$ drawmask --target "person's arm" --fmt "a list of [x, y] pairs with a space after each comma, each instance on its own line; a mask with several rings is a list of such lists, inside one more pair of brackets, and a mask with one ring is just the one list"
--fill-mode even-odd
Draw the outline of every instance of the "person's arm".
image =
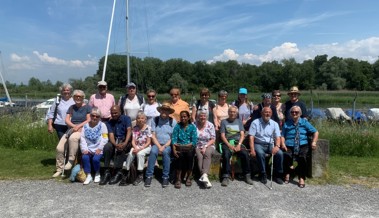
[[191, 118], [192, 122], [195, 122], [196, 121], [196, 117], [197, 111], [196, 105], [193, 105], [192, 107], [192, 111]]
[[249, 138], [250, 152], [250, 156], [255, 157], [256, 155], [254, 147], [255, 145], [254, 146], [254, 141], [255, 137], [252, 135], [250, 135]]
[[240, 130], [240, 136], [237, 146], [235, 147], [235, 151], [240, 151], [241, 150], [241, 146], [245, 137], [245, 134], [243, 129], [241, 132]]
[[319, 133], [317, 130], [314, 134], [313, 132], [313, 138], [311, 146], [313, 150], [315, 150], [317, 146], [318, 136], [319, 138]]

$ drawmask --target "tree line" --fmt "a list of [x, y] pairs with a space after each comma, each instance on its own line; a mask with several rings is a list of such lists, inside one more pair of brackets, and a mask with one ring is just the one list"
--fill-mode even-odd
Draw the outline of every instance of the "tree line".
[[[131, 81], [137, 85], [141, 93], [149, 89], [154, 89], [159, 93], [168, 93], [171, 87], [180, 87], [184, 93], [197, 93], [201, 87], [208, 87], [213, 93], [222, 90], [234, 92], [240, 87], [244, 87], [254, 92], [269, 92], [274, 89], [287, 90], [290, 86], [296, 85], [303, 90], [342, 90], [375, 91], [379, 90], [379, 59], [372, 64], [366, 61], [348, 58], [333, 57], [329, 59], [327, 55], [318, 55], [312, 60], [306, 60], [301, 63], [297, 63], [294, 58], [285, 59], [281, 61], [264, 62], [260, 66], [244, 63], [240, 64], [234, 60], [223, 62], [208, 63], [204, 61], [191, 62], [181, 59], [170, 59], [166, 61], [151, 57], [142, 58], [130, 57], [130, 63]], [[108, 56], [108, 61], [105, 80], [107, 81], [109, 90], [124, 92], [124, 88], [127, 83], [127, 73], [126, 55], [113, 54]], [[34, 77], [29, 80], [28, 85], [19, 85], [7, 83], [8, 89], [13, 89], [12, 93], [22, 92], [26, 90], [32, 90], [44, 92], [55, 91], [63, 83], [59, 81], [54, 84], [50, 81], [41, 81]], [[88, 93], [95, 93], [97, 81], [101, 81], [105, 56], [99, 60], [99, 68], [95, 74], [84, 79], [69, 79], [69, 83], [76, 89], [81, 89]]]

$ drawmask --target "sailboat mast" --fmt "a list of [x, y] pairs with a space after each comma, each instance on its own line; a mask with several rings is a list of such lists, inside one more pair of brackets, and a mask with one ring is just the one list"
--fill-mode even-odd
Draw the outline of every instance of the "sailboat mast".
[[104, 62], [102, 78], [102, 81], [105, 81], [105, 77], [107, 65], [108, 56], [109, 52], [109, 47], [111, 34], [112, 30], [114, 14], [116, 2], [116, 0], [114, 0], [112, 11], [112, 14], [111, 18], [109, 31], [108, 36], [106, 50], [105, 58]]
[[127, 83], [130, 83], [130, 52], [129, 35], [129, 0], [126, 0], [126, 45], [127, 63]]
[[8, 91], [3, 77], [2, 72], [4, 68], [3, 61], [2, 62], [1, 50], [0, 53], [0, 60], [1, 62], [0, 75], [3, 86], [5, 90], [8, 101], [12, 107], [12, 101], [11, 99]]

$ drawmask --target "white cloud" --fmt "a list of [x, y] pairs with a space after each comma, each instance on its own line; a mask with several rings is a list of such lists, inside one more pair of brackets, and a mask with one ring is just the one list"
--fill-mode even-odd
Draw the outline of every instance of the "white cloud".
[[41, 62], [50, 64], [55, 65], [63, 65], [76, 68], [83, 68], [87, 66], [92, 66], [97, 65], [97, 61], [93, 59], [91, 60], [82, 61], [80, 60], [67, 60], [61, 59], [54, 57], [49, 56], [47, 53], [40, 54], [38, 51], [33, 51], [33, 54], [36, 55]]
[[20, 62], [29, 61], [30, 59], [29, 57], [25, 56], [20, 56], [16, 54], [12, 53], [10, 56], [11, 61], [16, 62]]
[[213, 63], [217, 61], [221, 61], [236, 60], [241, 63], [247, 63], [259, 65], [264, 62], [275, 61], [273, 60], [280, 61], [284, 59], [293, 58], [300, 63], [305, 60], [314, 58], [315, 56], [327, 54], [329, 58], [335, 56], [345, 58], [354, 58], [360, 60], [364, 60], [372, 63], [378, 60], [379, 48], [379, 37], [372, 37], [362, 40], [351, 40], [344, 43], [317, 44], [312, 44], [302, 48], [295, 43], [291, 42], [286, 42], [273, 48], [264, 54], [260, 54], [246, 53], [242, 55], [237, 53], [234, 49], [226, 49], [219, 55], [214, 56], [214, 57], [206, 62]]

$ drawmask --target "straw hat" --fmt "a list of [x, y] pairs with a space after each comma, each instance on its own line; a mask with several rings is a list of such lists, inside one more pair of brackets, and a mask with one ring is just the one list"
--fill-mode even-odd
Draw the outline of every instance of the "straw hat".
[[295, 93], [296, 94], [300, 95], [301, 93], [300, 94], [299, 90], [297, 86], [293, 86], [293, 88], [292, 86], [287, 94], [289, 94], [287, 95]]
[[171, 114], [175, 112], [175, 110], [170, 107], [172, 105], [168, 102], [163, 102], [161, 106], [157, 107], [157, 111], [161, 113], [162, 110], [168, 111], [170, 115]]

